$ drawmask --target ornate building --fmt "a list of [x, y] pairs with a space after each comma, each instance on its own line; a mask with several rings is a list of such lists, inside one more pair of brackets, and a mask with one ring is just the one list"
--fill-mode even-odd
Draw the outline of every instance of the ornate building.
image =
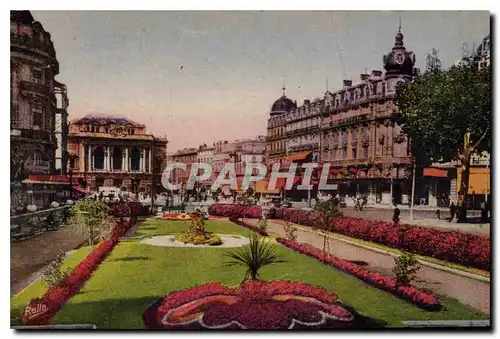
[[179, 168], [175, 168], [172, 172], [170, 179], [170, 182], [174, 184], [182, 184], [184, 188], [188, 182], [192, 164], [197, 162], [198, 149], [194, 148], [185, 148], [178, 151], [172, 155], [173, 162], [178, 163], [183, 163], [187, 165], [185, 170]]
[[[11, 11], [10, 19], [11, 47], [11, 159], [15, 158], [24, 164], [24, 171], [31, 173], [53, 173], [55, 169], [56, 151], [58, 142], [56, 138], [56, 115], [60, 114], [61, 118], [60, 125], [62, 127], [59, 141], [61, 165], [66, 162], [65, 143], [67, 131], [66, 110], [68, 103], [66, 92], [66, 86], [56, 81], [55, 77], [59, 72], [59, 65], [50, 33], [45, 31], [41, 23], [35, 20], [29, 11]], [[59, 108], [56, 95], [62, 95]], [[12, 160], [11, 167], [16, 165], [17, 161]]]
[[[323, 99], [307, 100], [299, 107], [284, 95], [273, 104], [268, 122], [267, 134], [268, 168], [278, 161], [284, 170], [290, 163], [312, 162], [329, 163], [331, 167], [328, 180], [329, 184], [338, 184], [338, 194], [342, 197], [354, 196], [358, 194], [367, 194], [369, 204], [391, 204], [391, 195], [398, 204], [408, 202], [408, 196], [411, 188], [409, 178], [412, 172], [412, 157], [409, 152], [406, 138], [401, 134], [401, 118], [392, 100], [398, 82], [411, 80], [416, 73], [414, 53], [406, 50], [404, 46], [402, 33], [398, 31], [392, 50], [382, 58], [386, 72], [375, 70], [368, 74], [361, 74], [359, 83], [354, 85], [351, 80], [344, 80], [342, 89], [332, 93], [328, 91], [324, 94]], [[312, 184], [317, 183], [317, 176], [313, 176]], [[300, 169], [296, 175], [302, 176]], [[295, 180], [294, 187], [300, 180]]]
[[100, 186], [114, 187], [122, 191], [151, 193], [153, 185], [156, 193], [164, 190], [161, 184], [161, 176], [166, 166], [166, 151], [168, 142], [166, 138], [159, 138], [147, 133], [145, 125], [139, 124], [128, 119], [98, 115], [89, 115], [71, 123], [69, 128], [68, 145], [68, 151], [70, 155], [70, 168], [72, 172], [73, 178], [85, 180], [89, 187], [93, 190], [98, 190]]
[[321, 161], [331, 163], [330, 178], [339, 185], [339, 196], [354, 196], [359, 193], [367, 195], [369, 204], [390, 204], [393, 197], [396, 203], [407, 203], [411, 187], [409, 178], [412, 172], [412, 158], [409, 152], [406, 138], [402, 135], [400, 117], [392, 99], [398, 82], [411, 80], [416, 71], [413, 67], [415, 63], [415, 55], [404, 47], [402, 33], [398, 32], [391, 52], [383, 57], [385, 72], [384, 76], [381, 71], [374, 70], [371, 74], [361, 74], [359, 83], [354, 85], [349, 81], [344, 81], [344, 88], [334, 93], [326, 93], [325, 98], [325, 110], [322, 123], [323, 141]]

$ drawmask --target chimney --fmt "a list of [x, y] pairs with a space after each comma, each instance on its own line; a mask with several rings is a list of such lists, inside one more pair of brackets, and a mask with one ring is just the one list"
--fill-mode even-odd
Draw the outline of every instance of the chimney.
[[362, 81], [366, 81], [368, 80], [370, 75], [366, 73], [362, 73], [361, 75], [360, 73], [360, 80]]
[[344, 88], [352, 86], [352, 80], [343, 80], [343, 86]]
[[370, 74], [374, 77], [381, 77], [382, 73], [382, 71], [378, 70], [372, 70], [372, 74]]

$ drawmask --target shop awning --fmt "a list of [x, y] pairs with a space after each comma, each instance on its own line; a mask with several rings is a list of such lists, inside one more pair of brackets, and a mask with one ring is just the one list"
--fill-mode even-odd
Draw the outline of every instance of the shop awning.
[[293, 162], [294, 161], [300, 161], [305, 159], [313, 152], [309, 151], [304, 151], [306, 152], [302, 152], [291, 155], [286, 157], [286, 159]]
[[430, 168], [424, 168], [423, 172], [423, 176], [426, 177], [448, 178], [448, 172], [446, 169]]
[[261, 180], [261, 181], [256, 182], [256, 191], [257, 193], [266, 194], [278, 194], [280, 193], [280, 189], [279, 188], [271, 189], [273, 190], [269, 189], [268, 188], [269, 181], [265, 180]]

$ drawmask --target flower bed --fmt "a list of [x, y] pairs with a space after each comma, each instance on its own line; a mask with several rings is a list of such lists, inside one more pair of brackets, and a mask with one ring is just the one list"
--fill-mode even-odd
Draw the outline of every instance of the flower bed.
[[226, 217], [243, 218], [241, 217], [250, 218], [262, 218], [262, 210], [260, 206], [250, 205], [225, 204], [214, 204], [209, 208], [208, 213], [211, 215]]
[[408, 286], [400, 286], [396, 285], [395, 281], [389, 278], [376, 273], [371, 272], [354, 264], [339, 258], [329, 255], [325, 256], [323, 251], [313, 247], [307, 246], [282, 238], [277, 238], [277, 241], [285, 246], [294, 250], [300, 253], [314, 258], [320, 260], [337, 269], [354, 276], [359, 279], [369, 284], [377, 287], [407, 300], [426, 310], [440, 310], [441, 306], [439, 301], [431, 295], [423, 292], [414, 287]]
[[[365, 240], [385, 245], [397, 249], [404, 250], [439, 259], [490, 271], [491, 250], [489, 237], [452, 230], [448, 231], [383, 221], [379, 221], [356, 218], [342, 218], [336, 220], [332, 226], [331, 231], [351, 237]], [[281, 219], [302, 225], [321, 228], [315, 225], [314, 212], [291, 209], [274, 209], [267, 218]], [[239, 205], [222, 204], [213, 205], [209, 212], [212, 215], [221, 215], [236, 218], [243, 217], [242, 208], [247, 206]], [[258, 206], [252, 206], [251, 214], [260, 216], [263, 210]]]
[[359, 324], [355, 316], [339, 303], [336, 295], [328, 293], [326, 290], [303, 283], [286, 281], [265, 282], [261, 281], [248, 281], [235, 288], [226, 287], [219, 283], [209, 283], [180, 291], [174, 292], [156, 302], [143, 313], [145, 327], [151, 329], [289, 329], [318, 328], [352, 328]]
[[[393, 222], [379, 221], [355, 218], [343, 218], [335, 221], [331, 229], [334, 232], [352, 237], [369, 241], [435, 258], [481, 269], [490, 270], [490, 239], [486, 236], [451, 230], [447, 231], [404, 224], [394, 224]], [[306, 226], [315, 226], [310, 212], [288, 209], [283, 212], [283, 219]]]
[[246, 223], [236, 218], [232, 217], [230, 217], [229, 220], [234, 223], [241, 226], [253, 231], [261, 235], [262, 236], [268, 236], [268, 233], [260, 228]]
[[162, 214], [162, 218], [165, 220], [191, 220], [191, 216], [187, 213], [173, 213], [163, 212]]
[[[41, 299], [36, 299], [32, 300], [25, 310], [22, 317], [23, 321], [26, 325], [44, 325], [49, 324], [52, 318], [62, 307], [83, 285], [91, 276], [97, 267], [106, 257], [118, 242], [120, 237], [122, 237], [135, 222], [137, 218], [121, 218], [112, 231], [109, 239], [103, 241], [83, 260], [77, 265], [66, 279], [60, 284], [50, 288], [48, 290]], [[39, 309], [38, 313], [35, 309]]]

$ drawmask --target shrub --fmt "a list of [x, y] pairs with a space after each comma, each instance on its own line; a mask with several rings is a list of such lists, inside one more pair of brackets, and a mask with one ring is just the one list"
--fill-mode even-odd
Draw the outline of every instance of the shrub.
[[267, 233], [267, 228], [268, 226], [267, 219], [261, 219], [260, 221], [259, 219], [258, 226], [262, 232]]
[[402, 252], [404, 253], [395, 259], [395, 265], [393, 269], [393, 273], [395, 274], [397, 285], [410, 286], [412, 282], [416, 277], [417, 272], [422, 268], [418, 265], [418, 261], [413, 253], [407, 252]]
[[242, 266], [247, 269], [245, 275], [244, 281], [249, 279], [254, 280], [259, 280], [259, 272], [263, 267], [285, 262], [276, 252], [274, 245], [268, 242], [263, 238], [259, 238], [253, 233], [250, 238], [250, 243], [242, 248], [240, 249], [227, 252], [224, 254], [230, 259], [225, 265], [232, 266], [236, 265], [238, 266]]
[[223, 243], [219, 236], [217, 234], [213, 233], [208, 233], [207, 231], [207, 233], [200, 235], [184, 233], [185, 234], [178, 234], [175, 236], [175, 240], [185, 243], [190, 243], [196, 245], [203, 245], [201, 244], [212, 246], [217, 246], [222, 244]]
[[62, 268], [63, 262], [66, 256], [64, 251], [60, 251], [56, 258], [46, 267], [43, 270], [41, 278], [44, 284], [49, 288], [54, 286], [58, 284], [64, 283], [65, 280], [69, 274], [69, 270], [63, 270]]
[[191, 223], [189, 228], [187, 232], [180, 234], [176, 235], [175, 239], [184, 243], [189, 243], [193, 244], [198, 245], [204, 244], [212, 246], [221, 245], [222, 242], [219, 236], [214, 233], [210, 233], [205, 230], [204, 221], [204, 216], [200, 213], [194, 213], [190, 215], [191, 219]]
[[295, 242], [297, 239], [297, 233], [296, 235], [297, 229], [293, 224], [286, 221], [285, 220], [284, 231], [285, 229], [286, 239], [287, 239]]

